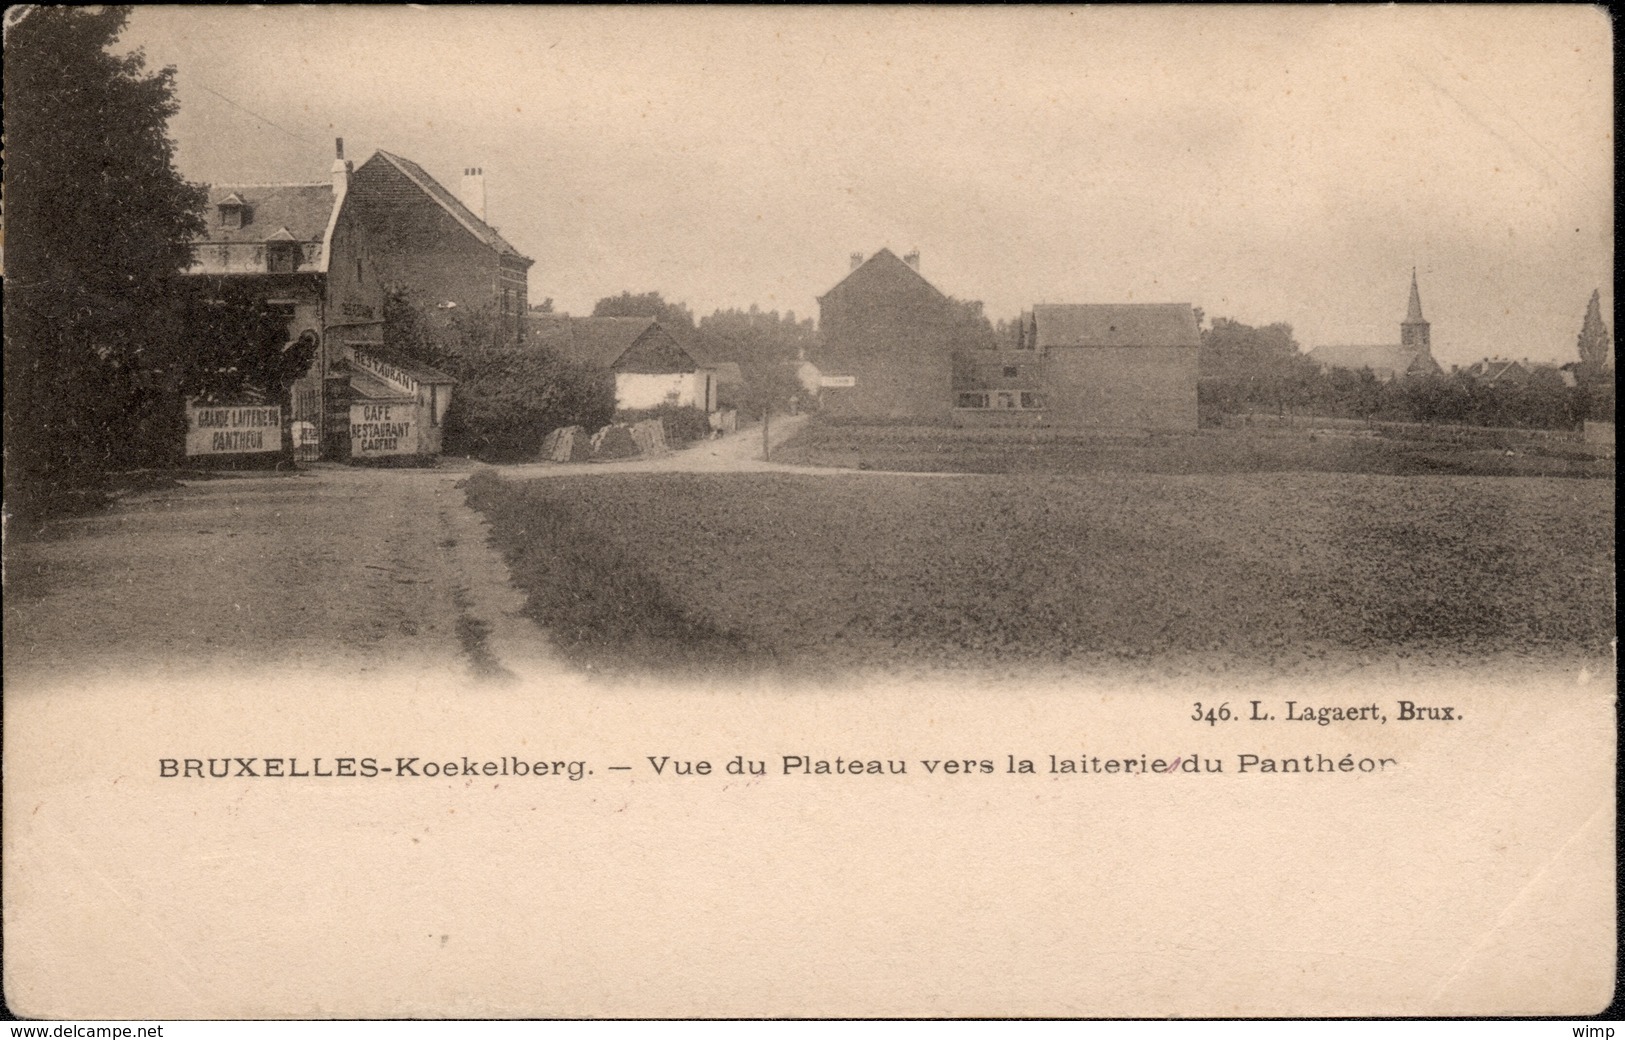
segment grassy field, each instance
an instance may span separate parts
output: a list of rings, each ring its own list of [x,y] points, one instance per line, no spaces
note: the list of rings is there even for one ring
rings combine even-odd
[[[775,452],[775,460],[796,464],[906,472],[1035,473],[1083,473],[1118,471],[1171,474],[1234,474],[1295,471],[1397,475],[1613,477],[1614,453],[1575,442],[1520,440],[1506,430],[1472,445],[1387,436],[1366,429],[1205,429],[1190,433],[1137,435],[1012,428],[963,429],[935,426],[861,425],[813,421]]]
[[[486,472],[469,480],[469,500],[485,513],[536,618],[577,665],[602,670],[740,669],[823,676],[850,670],[1015,669],[1226,671],[1314,672],[1333,660],[1409,657],[1447,664],[1606,657],[1613,634],[1613,482],[1598,480],[1395,477],[1302,472],[1198,476],[1104,472],[1085,475],[928,477],[869,474],[608,475],[509,482]]]

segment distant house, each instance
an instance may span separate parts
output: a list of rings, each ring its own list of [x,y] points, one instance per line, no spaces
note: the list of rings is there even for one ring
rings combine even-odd
[[[537,315],[528,317],[527,345],[552,349],[562,357],[615,374],[616,411],[651,408],[666,404],[695,407],[710,411],[717,409],[718,371],[698,361],[676,336],[655,319],[635,317],[574,318],[561,316]]]
[[[318,349],[310,372],[293,386],[291,423],[296,454],[305,459],[346,454],[348,430],[342,407],[329,407],[325,377],[356,347],[381,345],[383,288],[378,253],[368,228],[357,220],[348,191],[352,168],[342,157],[342,140],[328,181],[300,183],[238,183],[209,185],[205,230],[194,242],[194,262],[183,274],[205,291],[215,286],[246,287],[269,307],[286,315],[288,339],[313,338]]]
[[[1416,274],[1413,268],[1406,318],[1400,324],[1401,336],[1399,344],[1357,345],[1322,345],[1309,350],[1308,357],[1320,365],[1322,370],[1337,369],[1352,371],[1370,370],[1379,380],[1386,381],[1400,378],[1440,374],[1442,369],[1431,354],[1430,325],[1423,317]]]
[[[1534,373],[1532,364],[1516,360],[1497,358],[1489,358],[1474,363],[1463,370],[1465,374],[1479,383],[1509,385],[1529,382]]]
[[[920,274],[917,252],[903,259],[883,248],[865,261],[861,254],[852,254],[850,272],[820,299],[819,341],[808,357],[820,374],[823,409],[832,415],[878,418],[931,418],[947,420],[952,410],[953,355],[956,349],[957,322],[953,302]]]
[[[523,338],[528,301],[528,271],[534,262],[520,253],[485,221],[484,176],[482,168],[466,168],[463,180],[463,199],[459,199],[411,160],[380,150],[355,171],[350,188],[358,220],[374,237],[381,276],[387,285],[400,287],[426,313],[443,319],[454,313],[470,313],[486,310],[517,338]]]
[[[1193,306],[1183,303],[1034,305],[1021,339],[1024,347],[999,359],[1015,393],[1032,393],[1050,423],[1067,426],[1181,430],[1196,430],[1199,330]]]

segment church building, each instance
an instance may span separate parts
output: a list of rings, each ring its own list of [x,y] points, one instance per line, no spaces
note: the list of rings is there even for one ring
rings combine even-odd
[[[1401,337],[1399,344],[1361,345],[1321,345],[1309,351],[1308,356],[1319,364],[1322,369],[1369,370],[1380,380],[1439,374],[1443,371],[1431,353],[1430,323],[1424,319],[1415,269],[1413,268],[1407,312],[1400,326]]]

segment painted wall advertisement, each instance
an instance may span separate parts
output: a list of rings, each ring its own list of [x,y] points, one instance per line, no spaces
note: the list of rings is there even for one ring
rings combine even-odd
[[[186,456],[196,456],[278,452],[282,449],[282,409],[278,406],[224,406],[189,404],[185,452]]]
[[[350,410],[351,438],[351,451],[354,456],[368,457],[417,454],[418,448],[415,426],[417,408],[412,402],[392,403],[352,403]]]

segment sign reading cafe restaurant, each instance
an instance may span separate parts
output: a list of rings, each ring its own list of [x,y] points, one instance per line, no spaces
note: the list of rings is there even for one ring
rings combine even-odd
[[[437,455],[441,449],[441,426],[454,382],[450,376],[427,367],[403,361],[395,361],[375,351],[352,345],[345,349],[353,369],[349,381],[351,397],[349,408],[350,452],[352,458]]]

